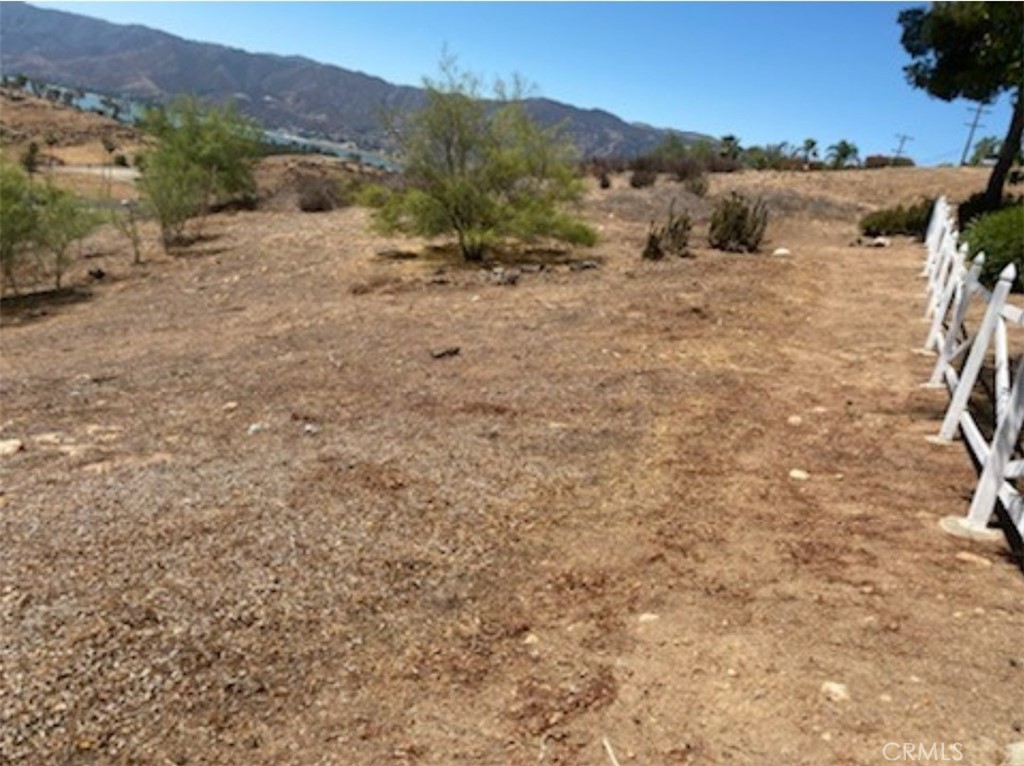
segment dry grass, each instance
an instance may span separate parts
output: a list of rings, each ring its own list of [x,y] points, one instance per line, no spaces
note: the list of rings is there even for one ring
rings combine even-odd
[[[213,216],[204,241],[174,259],[148,249],[143,267],[130,266],[126,243],[105,231],[89,242],[89,263],[108,272],[86,300],[8,314],[2,336],[3,438],[21,438],[27,448],[4,461],[0,517],[0,759],[14,763],[478,764],[605,763],[604,736],[624,763],[876,765],[887,741],[962,742],[972,764],[993,764],[1004,743],[1021,737],[1021,575],[997,548],[976,548],[937,532],[938,516],[963,512],[972,473],[960,451],[937,451],[922,438],[937,428],[942,397],[918,389],[929,363],[909,351],[922,340],[918,245],[907,240],[886,251],[850,248],[858,214],[878,201],[942,192],[965,198],[984,178],[972,170],[886,170],[860,173],[715,176],[710,197],[733,188],[760,193],[779,206],[768,238],[793,250],[793,259],[718,254],[699,246],[707,229],[694,231],[696,259],[641,262],[645,227],[681,188],[591,190],[583,211],[603,232],[595,269],[574,272],[566,262],[523,274],[514,288],[430,257],[392,259],[378,253],[429,244],[376,238],[359,208],[310,215],[287,209]],[[824,680],[847,683],[852,699],[832,704],[818,693]],[[990,567],[956,559],[962,548],[982,556]],[[793,467],[809,472],[808,482],[789,479]]]

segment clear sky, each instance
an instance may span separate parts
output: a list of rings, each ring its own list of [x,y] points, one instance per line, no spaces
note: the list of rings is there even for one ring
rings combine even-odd
[[[921,165],[959,161],[975,104],[968,101],[942,102],[907,84],[902,69],[909,59],[899,42],[898,12],[916,3],[767,2],[747,3],[528,2],[344,3],[322,2],[38,2],[38,6],[83,14],[119,23],[137,23],[187,38],[259,52],[298,55],[374,75],[397,84],[419,85],[423,76],[434,73],[444,45],[457,56],[462,67],[488,78],[521,74],[544,96],[581,107],[606,109],[627,120],[715,135],[736,134],[744,146],[815,138],[823,148],[843,138],[857,144],[861,155],[894,153],[900,133],[914,137],[903,149]],[[1010,100],[1004,96],[981,121],[976,137],[1005,134],[1010,118]]]

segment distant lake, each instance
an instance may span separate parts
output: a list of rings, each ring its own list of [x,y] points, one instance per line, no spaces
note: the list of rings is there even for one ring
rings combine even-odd
[[[303,151],[330,155],[348,159],[362,164],[396,171],[399,167],[394,161],[380,155],[362,150],[353,144],[334,142],[327,139],[307,137],[278,130],[264,130],[263,134],[266,141],[282,147],[288,147]],[[84,111],[96,112],[128,124],[137,124],[142,118],[146,110],[157,105],[128,98],[107,96],[96,92],[82,91],[58,85],[45,84],[43,91],[57,91],[70,101],[70,105]]]

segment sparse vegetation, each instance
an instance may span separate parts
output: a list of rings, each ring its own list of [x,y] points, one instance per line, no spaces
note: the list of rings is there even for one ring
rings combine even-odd
[[[149,206],[160,225],[162,245],[168,249],[185,243],[184,228],[188,220],[201,214],[216,201],[251,196],[254,190],[252,167],[258,152],[258,130],[254,124],[240,116],[233,107],[206,107],[193,98],[178,100],[166,109],[154,109],[147,114],[143,125],[158,141],[157,147],[145,155],[140,186]]]
[[[69,251],[74,242],[79,242],[97,228],[103,221],[94,210],[87,207],[82,200],[69,193],[48,185],[40,191],[37,201],[38,208],[36,241],[49,255],[49,265],[55,281],[54,285],[57,290],[61,290],[63,277],[70,263]]]
[[[908,205],[899,204],[893,207],[881,209],[865,216],[860,222],[861,232],[867,236],[885,236],[900,235],[913,236],[923,241],[934,207],[935,199],[922,198],[919,202]]]
[[[1001,210],[983,215],[974,220],[963,233],[968,244],[968,258],[973,259],[980,251],[986,255],[981,280],[990,287],[995,284],[1002,270],[1009,264],[1015,264],[1017,271],[1014,287],[1017,292],[1024,291],[1024,208],[1024,204],[1017,204]]]
[[[466,261],[481,261],[487,249],[508,238],[526,241],[545,236],[587,246],[597,241],[595,231],[565,211],[565,206],[580,200],[583,188],[577,176],[573,147],[559,130],[541,128],[523,110],[520,92],[498,92],[499,105],[492,109],[482,101],[478,79],[458,69],[452,58],[442,59],[440,80],[425,79],[426,105],[397,128],[404,158],[407,187],[387,194],[374,219],[381,230],[431,236],[455,233],[462,256]]]
[[[0,268],[4,281],[4,287],[9,287],[16,292],[18,288],[17,279],[19,268],[26,254],[35,241],[38,228],[38,213],[33,201],[33,187],[26,175],[21,169],[0,160],[0,211],[2,211],[2,236],[0,236]]]
[[[0,239],[0,268],[5,286],[17,293],[19,273],[31,257],[37,258],[41,267],[53,274],[56,290],[62,288],[62,279],[70,263],[69,249],[75,242],[80,241],[95,229],[101,221],[98,215],[86,206],[82,200],[69,193],[51,186],[31,183],[23,170],[0,161],[0,209],[3,215],[2,232]]]
[[[726,197],[718,201],[712,214],[709,230],[709,244],[716,249],[732,252],[757,252],[766,232],[769,214],[766,204],[760,198],[752,200],[736,192],[732,192]]]
[[[684,180],[684,186],[686,190],[698,197],[702,198],[706,196],[709,189],[709,181],[706,174],[702,173]]]
[[[633,170],[630,176],[629,182],[631,187],[637,189],[650,187],[655,185],[657,178],[657,171],[652,168],[641,167]]]
[[[20,163],[25,172],[30,176],[36,173],[38,170],[40,158],[40,149],[37,142],[31,141],[20,157]]]
[[[678,214],[674,212],[675,199],[670,205],[665,223],[661,225],[651,222],[646,244],[641,257],[647,260],[661,260],[667,255],[676,255],[682,257],[688,255],[689,236],[692,228],[692,222],[690,216],[684,211]]]

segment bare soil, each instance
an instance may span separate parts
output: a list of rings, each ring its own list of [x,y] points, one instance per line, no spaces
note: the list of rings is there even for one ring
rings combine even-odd
[[[942,515],[965,514],[975,473],[961,448],[931,446],[946,397],[921,388],[931,361],[913,352],[924,340],[920,244],[902,238],[884,250],[851,246],[862,211],[941,192],[960,200],[983,185],[985,171],[904,169],[835,173],[742,174],[713,177],[711,198],[732,188],[763,194],[774,211],[766,252],[784,245],[793,256],[722,254],[701,247],[709,205],[671,184],[590,192],[583,211],[602,232],[600,246],[571,256],[595,261],[597,269],[561,261],[504,286],[485,271],[457,267],[441,254],[387,258],[425,245],[377,237],[361,208],[307,215],[288,208],[212,216],[199,243],[173,258],[148,245],[142,266],[131,265],[127,243],[108,230],[88,242],[74,293],[4,304],[1,439],[21,439],[25,449],[0,461],[0,764],[610,764],[686,764],[880,766],[888,743],[940,743],[972,766],[999,765],[1007,744],[1024,739],[1024,580],[1004,547],[949,538],[936,527]],[[650,217],[663,214],[673,196],[697,217],[695,257],[651,263],[639,259]]]

